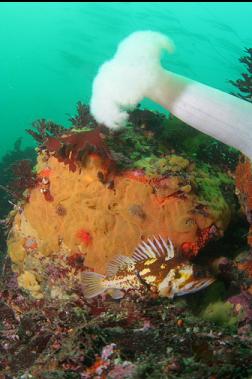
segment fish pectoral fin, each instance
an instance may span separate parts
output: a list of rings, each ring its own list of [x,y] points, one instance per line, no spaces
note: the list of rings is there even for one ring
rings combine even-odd
[[[191,282],[187,285],[181,289],[182,290],[178,292],[177,291],[176,296],[180,296],[194,293],[199,291],[207,287],[212,284],[215,280],[215,278],[209,278],[205,279],[197,280]]]
[[[105,292],[106,288],[103,284],[103,279],[106,278],[102,275],[97,273],[91,272],[86,272],[82,273],[82,287],[84,295],[87,299],[95,297]]]
[[[110,289],[106,291],[108,292],[107,293],[114,299],[119,299],[123,298],[125,293],[123,293],[125,292],[118,289]]]

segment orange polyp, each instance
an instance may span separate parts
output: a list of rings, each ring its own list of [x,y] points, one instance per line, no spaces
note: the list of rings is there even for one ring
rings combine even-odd
[[[85,244],[87,246],[91,243],[92,239],[92,238],[89,232],[88,233],[85,229],[81,228],[83,229],[78,230],[76,234],[76,237],[81,240],[81,242]]]
[[[199,249],[199,246],[197,242],[185,242],[181,245],[181,249],[183,253],[186,257],[190,259],[191,258],[195,257],[198,253]]]
[[[43,169],[43,171],[42,169],[38,175],[40,177],[48,177],[50,176],[52,172],[51,168],[47,167]]]
[[[92,159],[101,161],[101,156],[99,154],[95,153],[90,153],[89,155],[91,159],[92,157]]]
[[[29,236],[27,237],[26,237],[24,241],[23,246],[24,247],[26,251],[30,252],[36,250],[38,247],[37,240],[36,242],[35,238]]]

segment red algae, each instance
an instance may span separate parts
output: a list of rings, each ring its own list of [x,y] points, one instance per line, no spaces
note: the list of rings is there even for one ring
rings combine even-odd
[[[138,170],[128,170],[124,172],[123,176],[129,179],[138,181],[139,182],[144,183],[148,183],[150,182],[150,178],[147,177],[144,171],[145,170],[136,169]]]
[[[72,133],[63,135],[57,138],[52,137],[48,137],[46,141],[45,145],[48,151],[53,154],[58,158],[58,160],[63,162],[69,166],[70,171],[75,172],[76,170],[76,162],[83,162],[90,153],[95,153],[99,155],[103,158],[108,160],[112,163],[113,159],[111,154],[107,146],[105,141],[105,137],[102,132],[100,127],[96,127],[96,128],[90,131],[85,131],[76,133],[72,132]]]
[[[199,236],[196,242],[185,242],[181,245],[181,249],[184,255],[188,258],[192,258],[196,256],[199,252],[208,242],[210,240],[218,236],[219,233],[217,228],[214,224],[200,231],[199,232]]]

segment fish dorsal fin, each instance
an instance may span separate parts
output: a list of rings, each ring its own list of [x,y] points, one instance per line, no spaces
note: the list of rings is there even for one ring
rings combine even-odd
[[[134,267],[135,263],[132,258],[122,255],[117,255],[119,256],[115,256],[109,263],[107,269],[107,277],[112,277],[116,275],[118,271],[126,268],[133,267]]]
[[[139,244],[135,250],[133,254],[132,259],[137,262],[142,261],[148,259],[158,258],[161,257],[166,257],[166,260],[172,259],[174,256],[174,248],[172,243],[170,239],[166,242],[160,235],[157,237],[153,237],[151,241],[151,239],[148,239],[145,243],[144,241]]]

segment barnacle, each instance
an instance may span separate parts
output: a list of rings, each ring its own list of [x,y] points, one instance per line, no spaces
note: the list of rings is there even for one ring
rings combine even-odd
[[[56,210],[57,215],[61,216],[65,216],[67,212],[66,208],[60,203],[59,202],[56,206],[55,210]]]
[[[146,218],[146,213],[144,211],[142,206],[138,204],[133,204],[131,205],[130,205],[128,209],[131,214],[138,217],[143,220]]]

